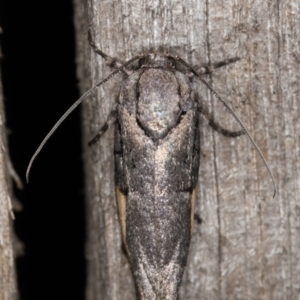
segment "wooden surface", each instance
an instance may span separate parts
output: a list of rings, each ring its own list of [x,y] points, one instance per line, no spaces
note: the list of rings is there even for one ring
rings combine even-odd
[[[15,243],[12,226],[13,222],[11,212],[12,214],[12,192],[11,179],[9,175],[9,157],[7,143],[5,120],[1,73],[0,76],[0,300],[17,300],[18,298],[14,255],[14,251],[13,247]]]
[[[274,200],[271,180],[259,156],[245,136],[234,139],[224,137],[212,130],[205,119],[201,117],[201,155],[196,212],[203,222],[195,223],[188,263],[180,291],[179,299],[242,299],[266,299],[289,300],[300,299],[300,263],[299,138],[300,93],[299,89],[300,43],[300,9],[298,1],[201,1],[197,0],[183,1],[96,1],[75,0],[75,24],[77,31],[78,55],[78,74],[82,93],[110,73],[111,69],[103,64],[103,60],[92,52],[87,41],[87,30],[89,26],[99,46],[105,53],[125,61],[137,54],[154,50],[166,50],[171,54],[180,56],[194,66],[238,56],[241,60],[206,77],[220,95],[224,97],[244,122],[265,156],[277,182],[278,192]],[[86,253],[88,264],[87,299],[135,299],[135,291],[128,263],[122,247],[114,189],[113,130],[109,130],[97,145],[88,148],[87,143],[104,123],[113,104],[117,99],[120,86],[125,77],[121,74],[109,81],[83,105],[83,138],[86,179],[88,234]],[[239,130],[239,126],[224,108],[198,80],[193,80],[199,98],[214,115],[216,121],[228,129]]]

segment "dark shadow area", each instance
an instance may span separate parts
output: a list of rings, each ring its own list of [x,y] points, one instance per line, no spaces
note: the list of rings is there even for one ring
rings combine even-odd
[[[49,141],[35,162],[30,175],[30,183],[21,191],[16,191],[17,199],[22,203],[23,209],[16,213],[15,230],[19,238],[24,243],[24,256],[17,259],[18,284],[22,300],[69,299],[84,299],[85,277],[84,245],[85,231],[83,192],[83,174],[81,156],[80,121],[80,109],[77,109],[63,124]],[[39,144],[57,120],[79,96],[76,77],[75,48],[72,1],[20,1],[2,0],[0,6],[2,33],[1,37],[2,57],[1,64],[2,69],[9,144],[12,161],[17,172],[25,184],[25,172],[29,161]]]

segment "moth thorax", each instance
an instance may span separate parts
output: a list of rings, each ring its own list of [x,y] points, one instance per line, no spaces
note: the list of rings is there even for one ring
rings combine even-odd
[[[173,59],[167,58],[164,54],[154,53],[150,53],[147,57],[140,59],[139,64],[140,68],[146,67],[147,68],[173,68],[175,67],[175,63]]]

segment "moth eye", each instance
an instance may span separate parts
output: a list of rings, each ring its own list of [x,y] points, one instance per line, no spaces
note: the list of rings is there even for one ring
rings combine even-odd
[[[145,63],[145,58],[141,58],[143,59],[140,59],[138,63],[140,69]]]
[[[168,62],[168,67],[170,67],[174,68],[175,66],[175,61],[173,59],[169,59]]]

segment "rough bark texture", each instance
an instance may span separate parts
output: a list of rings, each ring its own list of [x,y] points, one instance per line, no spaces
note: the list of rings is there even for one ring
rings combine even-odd
[[[267,159],[277,181],[278,191],[276,198],[272,199],[272,185],[268,174],[260,158],[245,136],[234,139],[227,138],[213,131],[204,118],[201,123],[201,151],[198,194],[196,210],[202,221],[195,224],[188,262],[178,299],[276,299],[281,300],[298,299],[300,295],[300,256],[299,153],[299,116],[300,9],[298,1],[202,1],[197,0],[181,1],[127,1],[75,0],[78,55],[78,75],[83,92],[110,73],[110,68],[104,65],[102,59],[93,53],[87,42],[87,29],[89,25],[99,46],[105,53],[125,61],[137,54],[155,49],[165,50],[186,60],[194,66],[238,56],[242,59],[233,65],[218,70],[207,79],[243,120]],[[85,158],[88,231],[86,254],[88,263],[87,299],[136,299],[135,290],[129,265],[123,251],[117,213],[114,184],[113,128],[108,131],[95,147],[87,148],[87,143],[104,123],[118,95],[124,75],[118,75],[103,86],[83,105],[84,160]],[[213,113],[216,120],[228,129],[239,130],[238,125],[226,111],[198,81],[194,80],[193,85],[201,100]]]
[[[12,209],[11,204],[11,185],[10,178],[8,174],[9,166],[9,158],[6,138],[5,121],[2,86],[1,79],[1,73],[0,76],[0,300],[14,300],[18,299],[15,268],[13,245],[14,243],[14,238],[12,228],[12,222],[11,213]]]

